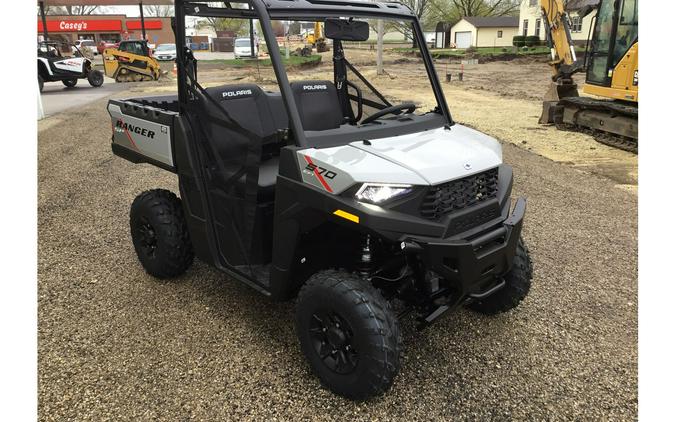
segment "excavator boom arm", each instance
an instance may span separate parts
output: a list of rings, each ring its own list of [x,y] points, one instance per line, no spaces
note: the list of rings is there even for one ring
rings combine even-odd
[[[573,74],[583,70],[583,64],[578,61],[576,55],[572,41],[567,13],[565,12],[563,0],[540,0],[540,4],[547,34],[547,38],[551,53],[552,59],[549,63],[553,72],[553,80],[570,80]]]

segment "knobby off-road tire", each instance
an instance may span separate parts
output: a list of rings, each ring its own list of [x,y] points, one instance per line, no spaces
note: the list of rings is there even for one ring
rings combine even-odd
[[[77,85],[78,79],[74,78],[73,79],[63,80],[62,81],[63,85],[69,88],[75,87]]]
[[[104,81],[104,77],[102,72],[98,70],[93,69],[91,70],[90,70],[87,76],[87,79],[90,85],[94,87],[101,87]]]
[[[343,271],[328,270],[314,274],[299,291],[296,308],[296,329],[302,351],[308,360],[313,371],[327,388],[340,395],[355,400],[362,400],[384,392],[391,386],[400,366],[401,336],[398,321],[389,304],[371,284],[358,277]]]
[[[169,190],[157,189],[144,192],[137,196],[133,202],[130,213],[130,225],[133,244],[139,259],[146,272],[160,279],[175,277],[185,272],[193,262],[194,254],[180,200]]]
[[[528,250],[522,238],[520,238],[518,242],[512,268],[508,273],[503,276],[505,283],[504,287],[491,295],[485,298],[472,302],[469,306],[470,309],[488,315],[495,315],[516,308],[529,292],[531,286],[532,272],[532,265]]]

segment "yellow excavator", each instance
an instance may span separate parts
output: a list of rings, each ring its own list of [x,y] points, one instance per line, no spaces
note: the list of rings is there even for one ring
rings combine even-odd
[[[316,47],[317,53],[326,52],[330,50],[326,42],[326,40],[323,34],[323,30],[321,22],[314,22],[314,28],[313,33],[307,35],[306,40],[312,47]]]
[[[593,133],[598,141],[618,148],[637,153],[638,131],[638,0],[602,0],[595,6],[586,6],[579,11],[579,17],[589,16],[593,9],[597,9],[583,60],[577,58],[570,34],[570,23],[562,0],[540,0],[541,7],[547,33],[552,59],[549,63],[553,72],[552,83],[544,98],[543,109],[539,122],[543,124],[549,123]],[[592,96],[580,96],[572,76],[579,72],[585,72],[586,76],[583,92]]]
[[[120,42],[118,48],[111,48],[105,49],[103,55],[104,67],[106,76],[113,78],[118,82],[130,82],[158,80],[161,74],[159,62],[155,58],[151,57],[150,50],[146,41],[140,40],[128,40]]]

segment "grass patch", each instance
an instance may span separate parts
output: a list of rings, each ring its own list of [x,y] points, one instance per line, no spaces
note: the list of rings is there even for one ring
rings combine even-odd
[[[203,60],[199,60],[200,63],[221,65],[235,67],[255,67],[259,65],[262,66],[271,66],[271,60],[269,57],[262,59],[225,59]],[[295,56],[291,56],[287,59],[282,54],[282,61],[284,65],[290,67],[318,65],[321,61],[321,55],[312,55],[308,57]]]

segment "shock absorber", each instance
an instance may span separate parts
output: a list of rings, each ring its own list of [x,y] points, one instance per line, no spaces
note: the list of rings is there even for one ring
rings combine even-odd
[[[373,261],[372,244],[371,235],[367,234],[361,238],[361,247],[360,252],[358,269],[361,275],[365,277],[369,277],[372,272],[373,268]]]

